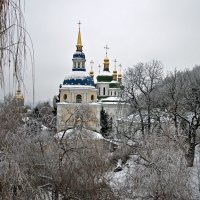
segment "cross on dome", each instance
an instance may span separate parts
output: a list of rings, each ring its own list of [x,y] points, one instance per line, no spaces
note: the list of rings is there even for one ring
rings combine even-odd
[[[120,72],[121,74],[121,70],[122,66],[123,65],[119,64]]]
[[[93,60],[90,61],[91,66],[91,70],[92,72],[94,61]]]
[[[98,66],[99,70],[99,73],[100,75],[101,65]]]
[[[115,59],[114,61],[115,65],[115,69],[116,71],[116,66],[117,60]]]
[[[80,30],[80,26],[82,23],[80,21],[80,19],[78,23],[77,23],[79,27]]]
[[[107,44],[105,44],[107,45],[103,48],[106,49],[106,58],[107,56],[108,50],[109,48]]]

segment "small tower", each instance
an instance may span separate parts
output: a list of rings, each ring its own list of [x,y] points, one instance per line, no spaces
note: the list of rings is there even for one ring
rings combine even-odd
[[[115,64],[113,72],[113,80],[116,81],[117,81],[117,73],[116,66],[117,60],[115,58],[114,62]]]
[[[103,98],[107,98],[109,95],[109,85],[110,83],[113,79],[112,73],[109,70],[109,60],[107,54],[108,49],[109,49],[107,45],[103,48],[106,49],[106,56],[104,60],[103,65],[104,65],[103,70],[97,77],[97,81],[96,86],[98,90],[98,97],[99,99]]]
[[[122,72],[121,71],[122,65],[120,63],[119,68],[118,81],[120,84],[122,81]]]
[[[92,78],[94,78],[93,63],[94,64],[93,60],[91,60],[90,65],[91,63],[91,68],[90,73],[89,73]]]
[[[102,71],[108,71],[109,73],[109,60],[107,56],[107,51],[109,48],[107,44],[104,48],[106,49],[106,58],[104,60],[104,64],[103,62],[104,66],[104,70]]]
[[[82,47],[83,47],[81,38],[81,34],[80,27],[81,23],[79,20],[78,26],[79,24],[79,28],[77,42],[77,46],[76,44],[77,50],[75,51],[82,52]]]
[[[86,71],[85,66],[86,59],[85,58],[85,54],[81,51],[83,51],[82,49],[83,47],[81,37],[80,24],[81,26],[80,20],[78,24],[79,25],[78,36],[77,40],[76,51],[73,55],[73,60],[72,58],[73,63],[73,67],[72,70],[75,71]]]
[[[18,81],[18,88],[16,92],[15,99],[16,102],[18,106],[23,107],[24,105],[24,98],[21,91],[20,84]]]

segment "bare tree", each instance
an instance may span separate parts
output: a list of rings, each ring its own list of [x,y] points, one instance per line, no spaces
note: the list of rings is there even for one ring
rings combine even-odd
[[[5,71],[9,71],[8,84],[9,86],[7,87],[9,91],[7,93],[13,94],[16,91],[11,91],[11,88],[16,88],[16,83],[20,84],[21,86],[24,85],[23,78],[23,73],[25,69],[27,62],[26,56],[28,51],[30,58],[32,67],[33,95],[33,105],[34,103],[34,58],[33,45],[30,37],[26,29],[25,24],[25,20],[23,14],[23,1],[19,0],[1,0],[0,3],[0,86],[5,92],[5,79],[4,75]],[[11,80],[14,83],[11,86]],[[29,40],[27,41],[26,38],[28,36]],[[30,41],[30,45],[26,43]]]
[[[153,107],[153,93],[156,89],[160,83],[162,79],[162,63],[156,60],[152,60],[151,62],[147,63],[140,63],[132,67],[129,67],[125,73],[124,78],[125,82],[124,83],[125,88],[124,89],[124,95],[125,99],[129,102],[138,113],[140,117],[141,125],[141,130],[144,136],[145,127],[144,120],[143,114],[142,116],[142,111],[147,110],[147,132],[150,133],[151,127],[151,111]]]
[[[196,139],[197,135],[197,131],[200,125],[200,108],[199,110],[200,102],[199,98],[200,94],[200,77],[199,66],[190,71],[188,70],[181,72],[176,72],[168,76],[163,83],[163,86],[159,93],[166,98],[161,98],[161,103],[164,107],[168,113],[172,114],[175,126],[176,134],[182,134],[187,137],[186,142],[188,146],[186,157],[188,162],[188,166],[193,166],[195,146],[199,143]]]

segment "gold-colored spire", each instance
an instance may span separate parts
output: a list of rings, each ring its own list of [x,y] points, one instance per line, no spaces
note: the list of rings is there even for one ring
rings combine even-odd
[[[117,81],[117,73],[116,66],[117,60],[115,58],[114,63],[115,63],[113,73],[113,80],[116,81]]]
[[[107,56],[107,52],[109,48],[107,44],[104,48],[106,49],[106,58],[104,60],[104,64],[103,62],[104,66],[104,71],[109,71],[109,60]]]
[[[78,26],[79,24],[79,29],[78,34],[77,43],[76,48],[77,46],[77,51],[83,52],[82,51],[82,46],[83,48],[82,44],[81,35],[80,27],[81,23],[79,20]]]
[[[15,98],[17,99],[15,100],[23,100],[24,98],[21,92],[20,83],[18,81],[18,88],[16,92]]]
[[[92,59],[90,63],[91,64],[91,68],[90,73],[89,73],[92,78],[94,77],[93,66],[94,63]]]
[[[118,82],[120,82],[121,84],[122,78],[122,72],[121,71],[122,65],[120,63],[119,68],[120,66],[118,77]]]

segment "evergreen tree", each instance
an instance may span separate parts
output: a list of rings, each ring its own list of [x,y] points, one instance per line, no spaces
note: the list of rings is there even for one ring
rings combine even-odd
[[[100,120],[101,130],[100,130],[102,135],[105,137],[109,135],[109,133],[108,133],[110,129],[110,125],[109,120],[110,122],[109,116],[105,111],[103,108],[103,106],[100,114]]]

